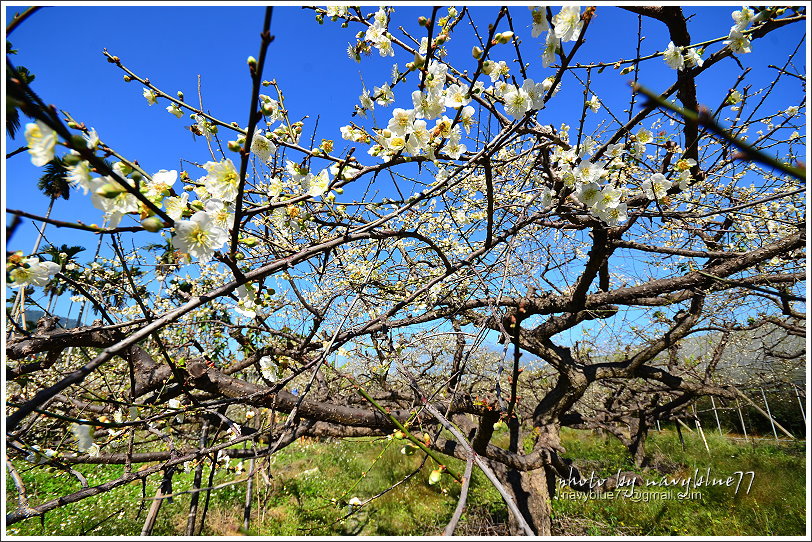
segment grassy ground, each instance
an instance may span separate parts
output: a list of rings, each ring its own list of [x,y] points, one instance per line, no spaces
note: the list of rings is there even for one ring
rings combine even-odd
[[[684,451],[675,435],[667,431],[651,435],[647,449],[661,467],[670,471],[668,479],[687,480],[698,468],[700,476],[710,467],[712,479],[725,479],[736,471],[752,471],[756,474],[749,493],[745,491],[750,476],[745,477],[741,488],[702,485],[680,499],[678,488],[642,487],[629,497],[618,490],[613,499],[571,498],[576,493],[562,487],[552,504],[556,534],[591,535],[803,535],[805,528],[805,445],[740,444],[708,434],[709,454],[697,436],[688,434]],[[401,455],[402,441],[353,439],[334,442],[300,442],[281,451],[260,466],[271,477],[258,476],[250,526],[245,535],[438,535],[453,513],[460,486],[446,475],[437,486],[426,483],[433,466],[429,460],[420,471],[421,455]],[[131,484],[96,498],[88,499],[8,527],[7,535],[137,535],[141,529],[149,502],[141,510],[142,496],[153,497],[157,488],[158,479]],[[569,456],[575,458],[585,475],[603,476],[631,468],[618,441],[569,430],[562,436]],[[506,513],[497,492],[476,470],[467,509],[456,535],[503,534]],[[240,535],[245,497],[245,482],[213,491],[202,535]],[[33,504],[81,487],[74,477],[57,471],[28,470],[26,464],[18,464]],[[153,535],[183,534],[190,497],[185,494],[163,504]],[[122,467],[79,466],[92,486],[121,474]],[[192,473],[177,472],[172,487],[175,493],[192,488]],[[347,504],[353,496],[365,501],[394,485],[399,484],[360,509]],[[664,474],[653,470],[639,471],[646,481],[659,481]],[[231,480],[236,473],[222,470],[215,474],[215,484]],[[13,506],[16,496],[9,480],[7,488],[7,506]],[[450,461],[449,466],[463,472],[462,462]]]

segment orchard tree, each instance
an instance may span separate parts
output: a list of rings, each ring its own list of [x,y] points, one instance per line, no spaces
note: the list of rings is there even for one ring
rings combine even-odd
[[[7,111],[26,138],[27,156],[36,167],[63,166],[75,200],[90,197],[102,225],[60,220],[25,209],[7,209],[7,215],[74,231],[99,245],[93,260],[77,250],[6,251],[6,283],[13,293],[6,318],[7,457],[74,473],[75,464],[124,464],[123,476],[31,506],[14,462],[6,463],[19,495],[6,516],[9,525],[148,477],[164,479],[158,497],[170,494],[172,473],[212,459],[265,457],[303,437],[397,435],[411,451],[426,455],[429,483],[446,476],[467,482],[472,468],[482,469],[505,498],[512,534],[551,535],[550,505],[559,479],[579,479],[578,462],[561,444],[561,427],[611,429],[636,419],[627,446],[640,463],[646,430],[704,395],[733,399],[738,391],[716,375],[713,350],[700,367],[678,353],[686,338],[773,322],[803,332],[805,324],[805,91],[805,8],[768,6],[689,14],[676,6],[370,8],[334,6],[308,8],[315,33],[329,25],[345,27],[349,67],[392,62],[391,78],[364,80],[358,104],[345,104],[341,127],[319,126],[320,102],[300,111],[288,105],[298,88],[283,88],[273,75],[274,33],[300,31],[272,27],[272,14],[289,8],[265,8],[259,31],[258,53],[248,58],[243,82],[251,91],[247,117],[227,118],[155,83],[110,50],[103,55],[134,92],[188,124],[197,142],[194,156],[178,156],[182,169],[145,170],[135,149],[110,147],[89,118],[76,118],[37,91],[37,81],[7,55]],[[99,316],[92,324],[66,328],[55,315],[58,300],[32,330],[24,316],[52,294]],[[638,43],[622,57],[583,57],[587,42],[606,43],[619,26]],[[466,474],[446,468],[447,456],[467,461]],[[760,47],[770,47],[770,65],[749,60]],[[507,426],[508,446],[493,444],[494,431]],[[697,24],[710,38],[691,37]],[[186,533],[196,533],[194,509]]]

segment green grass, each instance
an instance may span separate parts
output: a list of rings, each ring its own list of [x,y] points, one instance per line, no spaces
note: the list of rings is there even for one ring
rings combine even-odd
[[[698,435],[688,434],[684,451],[675,433],[665,431],[651,434],[646,449],[657,460],[673,464],[676,470],[666,476],[670,480],[687,480],[698,471],[699,475],[705,475],[710,467],[710,478],[722,480],[734,475],[733,485],[729,487],[720,485],[695,487],[688,492],[673,487],[667,488],[654,486],[639,488],[630,498],[627,491],[621,492],[613,499],[592,499],[570,500],[565,497],[575,493],[568,488],[563,489],[553,503],[554,514],[566,525],[575,517],[581,526],[589,526],[584,534],[605,535],[694,535],[698,536],[801,535],[805,533],[805,445],[801,443],[779,446],[772,444],[739,444],[715,434],[706,434],[710,454]],[[583,469],[587,475],[593,466],[597,476],[613,474],[618,468],[640,472],[645,481],[659,481],[663,473],[635,469],[628,461],[623,448],[616,439],[602,440],[587,434],[567,430],[562,437],[569,456],[585,458],[590,468]],[[745,491],[751,476],[744,477],[739,491],[735,492],[736,471],[754,471],[750,492]]]
[[[460,487],[450,476],[444,476],[438,485],[427,484],[428,473],[435,467],[429,459],[418,473],[359,509],[346,503],[354,496],[364,501],[406,478],[422,464],[420,453],[408,457],[400,453],[401,441],[350,439],[332,442],[299,442],[262,461],[261,467],[271,478],[258,476],[249,535],[437,535],[453,513]],[[557,534],[610,535],[803,535],[805,528],[805,445],[740,444],[709,434],[710,456],[697,435],[687,434],[685,451],[674,434],[665,432],[652,434],[647,444],[650,455],[676,469],[668,476],[682,478],[711,467],[711,476],[723,478],[738,470],[756,472],[750,493],[735,493],[731,487],[701,487],[696,490],[701,497],[643,502],[640,495],[661,494],[676,490],[644,488],[635,500],[621,496],[611,499],[566,499],[572,490],[563,487],[552,504]],[[138,535],[150,501],[142,502],[142,483],[134,483],[100,496],[75,503],[8,527],[7,535]],[[623,448],[614,438],[605,440],[589,433],[566,430],[561,437],[568,456],[574,458],[585,474],[608,475],[620,468],[632,471]],[[476,468],[466,512],[456,534],[473,534],[507,521],[505,508],[497,492]],[[242,522],[245,482],[213,491],[203,535],[236,535]],[[70,474],[33,468],[22,462],[17,464],[26,484],[33,505],[81,487]],[[163,504],[153,535],[182,535],[190,498],[187,493]],[[123,472],[122,466],[78,466],[91,485],[115,478]],[[192,472],[178,471],[172,482],[175,493],[192,488]],[[148,499],[154,495],[160,478],[150,479],[143,491]],[[223,483],[235,477],[233,472],[219,471],[214,483]],[[10,479],[7,484],[8,506],[14,506],[16,495]],[[663,475],[655,471],[640,471],[645,480],[657,480]],[[449,466],[462,473],[464,463],[451,459]]]

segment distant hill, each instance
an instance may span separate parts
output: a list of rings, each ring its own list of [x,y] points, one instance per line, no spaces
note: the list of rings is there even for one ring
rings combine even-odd
[[[67,329],[68,329],[80,326],[77,320],[73,318],[66,318],[60,315],[54,315],[60,318],[58,326]],[[43,317],[45,313],[40,310],[26,310],[26,320],[32,324],[35,325],[38,320]]]

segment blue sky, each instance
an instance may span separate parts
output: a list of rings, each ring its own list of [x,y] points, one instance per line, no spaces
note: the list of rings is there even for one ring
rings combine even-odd
[[[179,120],[165,111],[166,102],[148,108],[140,84],[123,82],[122,72],[102,56],[103,48],[120,57],[123,64],[167,92],[183,91],[188,102],[197,105],[197,76],[202,75],[203,106],[222,120],[247,123],[250,82],[245,62],[248,55],[257,55],[263,8],[258,6],[228,7],[96,7],[65,6],[41,9],[9,36],[18,54],[11,57],[15,64],[25,66],[36,75],[33,87],[47,103],[52,103],[98,131],[103,141],[129,158],[136,159],[149,173],[164,169],[188,169],[193,179],[204,173],[180,162],[182,158],[202,163],[210,158],[204,139],[191,137],[188,115]],[[318,25],[311,10],[279,6],[274,9],[271,31],[276,40],[269,47],[264,79],[276,79],[285,93],[292,120],[307,116],[304,135],[309,136],[319,116],[317,143],[322,138],[334,139],[339,150],[345,145],[337,128],[357,118],[349,117],[362,89],[361,75],[368,89],[389,80],[393,62],[402,66],[411,59],[399,54],[394,58],[382,58],[375,52],[358,64],[346,57],[346,47],[359,27],[342,28],[335,22]],[[583,61],[614,61],[633,57],[637,41],[637,15],[600,5],[578,58]],[[8,160],[3,170],[6,207],[44,215],[49,201],[35,189],[40,170],[32,166],[26,153]],[[582,89],[571,73],[564,78],[562,90],[538,117],[545,124],[569,123],[575,133],[584,97]],[[721,36],[729,30],[734,3],[718,7],[694,6],[685,8],[686,13],[696,13],[689,23],[693,43]],[[797,43],[804,34],[804,26],[795,24],[754,43],[753,53],[739,57],[744,67],[779,63],[775,53]],[[741,71],[735,62],[728,59],[698,79],[699,102],[716,108]],[[530,63],[529,76],[538,81],[554,73],[554,68],[541,68],[540,53],[544,42],[530,38],[530,11],[518,5],[512,12],[525,61]],[[619,115],[628,101],[630,76],[608,67],[601,75],[593,71],[593,83],[600,98]],[[63,220],[101,223],[101,214],[81,192],[73,192],[70,201],[58,200],[51,216]],[[673,83],[677,74],[658,57],[642,64],[640,82],[659,91]],[[665,50],[669,40],[663,24],[644,18],[641,54]],[[91,255],[97,239],[94,235],[49,226],[45,234],[50,243],[82,244]],[[451,58],[459,58],[462,66],[473,70],[471,31],[465,28],[448,45]],[[397,8],[389,29],[399,38],[398,24],[415,30],[417,16],[431,14],[430,6]],[[28,219],[7,245],[7,250],[29,251],[37,234]],[[496,16],[498,6],[474,7],[472,18],[484,21],[483,28]],[[774,73],[764,69],[754,70],[749,81],[755,89],[767,84]],[[585,129],[588,134],[606,117],[604,111],[588,117]],[[136,233],[135,243],[158,242],[158,234]],[[411,107],[407,93],[401,91],[394,106]],[[510,60],[512,49],[502,45],[495,58]],[[25,143],[20,135],[15,141],[6,140],[6,153]],[[25,7],[5,7],[7,19]],[[364,163],[374,163],[360,148],[357,154]],[[795,65],[806,71],[802,54]],[[364,6],[364,13],[374,12],[374,6]],[[121,225],[136,224],[127,217]],[[722,46],[718,44],[709,47],[710,53]],[[780,94],[770,99],[782,103]]]
[[[18,54],[11,59],[36,74],[35,89],[46,102],[55,104],[98,131],[102,139],[127,157],[135,159],[149,172],[165,169],[181,169],[180,158],[204,162],[208,154],[204,141],[182,128],[190,123],[187,115],[179,121],[164,110],[166,103],[147,107],[140,84],[123,82],[123,73],[102,56],[102,48],[120,57],[125,65],[169,93],[182,90],[188,102],[197,104],[197,75],[202,75],[203,105],[219,118],[246,124],[250,83],[244,59],[257,54],[263,7],[91,7],[69,6],[42,8],[9,37]],[[305,134],[311,134],[316,116],[320,117],[317,139],[332,138],[341,146],[338,127],[347,123],[362,88],[361,75],[368,88],[388,80],[394,60],[405,65],[406,57],[380,58],[375,52],[358,64],[346,57],[346,48],[357,28],[342,29],[337,23],[317,24],[311,11],[295,7],[276,6],[271,27],[276,40],[270,45],[264,77],[276,79],[286,95],[289,112],[297,119],[307,115]],[[578,58],[601,61],[612,61],[633,56],[636,40],[637,15],[600,6]],[[5,163],[7,207],[45,213],[47,199],[39,197],[35,184],[40,172],[22,154]],[[539,115],[542,122],[557,125],[564,121],[576,128],[584,94],[571,76],[550,107]],[[693,7],[699,13],[689,22],[694,42],[721,36],[731,24],[731,3],[723,7]],[[740,70],[732,60],[699,78],[700,103],[718,104]],[[530,13],[518,5],[513,11],[517,33],[522,36],[525,61],[531,62],[530,77],[540,80],[554,73],[552,68],[542,68],[538,53],[542,43],[529,37]],[[630,77],[608,67],[601,76],[592,72],[599,98],[622,109],[628,98]],[[804,27],[797,25],[756,42],[753,53],[739,57],[745,66],[772,63],[771,50],[785,40],[798,41]],[[81,193],[74,193],[69,202],[56,202],[54,218],[100,223],[100,214]],[[640,81],[654,89],[666,88],[676,76],[659,58],[645,62]],[[669,41],[661,23],[644,19],[642,54],[663,50]],[[470,32],[462,32],[447,45],[451,53],[472,66]],[[28,220],[11,241],[9,249],[29,250],[36,234]],[[417,16],[430,13],[430,7],[398,8],[393,21],[413,28]],[[494,18],[498,7],[474,8],[475,21],[480,14],[486,22]],[[76,233],[53,229],[48,234],[56,240],[76,238]],[[588,117],[587,131],[604,117],[600,114]],[[19,135],[16,141],[6,141],[8,151],[25,143]],[[399,94],[395,105],[409,106],[407,93]],[[25,7],[6,7],[8,18]],[[510,48],[500,49],[508,60]],[[704,83],[703,78],[714,78],[714,84]]]

